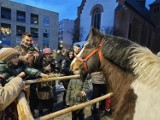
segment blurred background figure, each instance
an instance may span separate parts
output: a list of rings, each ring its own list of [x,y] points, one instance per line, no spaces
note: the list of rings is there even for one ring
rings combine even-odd
[[[93,88],[93,92],[92,99],[94,99],[104,95],[108,92],[107,91],[106,81],[102,73],[100,72],[95,72],[91,74],[91,80]],[[91,112],[92,112],[92,116],[93,120],[100,120],[100,117],[105,114],[105,110],[106,100],[103,100],[99,102],[99,104],[97,103],[92,105]]]
[[[80,53],[81,48],[79,44],[75,44],[73,47],[74,54],[74,58],[77,54],[78,56],[79,51]]]
[[[61,74],[65,74],[63,75],[66,76],[73,74],[72,73],[70,70],[70,65],[73,59],[73,51],[72,50],[68,50],[66,53],[65,57],[62,59],[60,71]],[[70,79],[66,80],[63,80],[61,81],[65,89],[64,92],[63,97],[63,101],[64,107],[67,107],[65,99],[66,97],[66,92],[68,85]]]
[[[61,68],[62,61],[65,57],[66,56],[66,52],[67,50],[63,48],[57,55],[56,62],[56,69],[58,73],[60,72],[60,68]]]

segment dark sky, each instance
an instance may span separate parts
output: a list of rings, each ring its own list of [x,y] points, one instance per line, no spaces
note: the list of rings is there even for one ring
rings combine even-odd
[[[30,5],[36,7],[45,9],[53,11],[59,13],[59,20],[66,19],[70,19],[74,20],[77,16],[77,7],[80,6],[82,0],[10,0],[18,3],[20,3]]]

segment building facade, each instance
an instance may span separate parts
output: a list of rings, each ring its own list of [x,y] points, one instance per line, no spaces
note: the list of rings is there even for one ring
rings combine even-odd
[[[64,19],[60,21],[59,24],[59,30],[58,35],[59,47],[61,48],[64,47],[62,48],[67,48],[67,49],[72,47],[73,43],[73,39],[74,25],[74,20]]]
[[[78,8],[78,12],[79,26],[80,24],[79,33],[80,31],[79,39],[80,41],[84,41],[86,38],[88,34],[91,27],[92,26],[93,26],[98,29],[99,29],[103,32],[106,32],[111,33],[113,31],[114,19],[114,11],[117,6],[117,2],[116,4],[115,0],[82,0],[81,6]]]
[[[17,45],[21,42],[21,36],[23,32],[29,32],[32,34],[33,38],[33,43],[35,46],[39,46],[42,50],[43,46],[47,46],[51,48],[52,49],[56,49],[58,45],[58,28],[59,14],[55,12],[37,8],[31,6],[18,3],[7,0],[0,0],[0,39],[2,42],[2,44],[5,44],[13,47]]]
[[[150,9],[147,9],[145,5],[146,1],[147,0],[118,0],[118,5],[116,9],[115,9],[114,28],[114,34],[117,35],[124,37],[138,43],[143,46],[145,46],[152,50],[153,52],[157,53],[160,49],[160,26],[160,0],[156,0],[150,5]]]
[[[150,9],[147,9],[145,5],[146,1],[147,0],[82,0],[81,4],[78,8],[78,17],[76,20],[77,27],[79,24],[79,41],[83,41],[86,39],[89,32],[91,26],[92,26],[98,29],[102,32],[109,34],[113,34],[119,36],[121,36],[136,42],[143,46],[145,46],[152,50],[155,54],[156,53],[160,50],[159,44],[160,46],[160,0],[156,0],[150,5]]]

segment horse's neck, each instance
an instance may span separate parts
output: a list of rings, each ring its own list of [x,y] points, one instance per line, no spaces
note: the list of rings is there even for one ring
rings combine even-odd
[[[114,94],[113,101],[113,107],[118,110],[121,109],[122,102],[124,102],[124,95],[125,97],[127,93],[133,80],[133,76],[132,74],[125,71],[124,71],[115,65],[110,62],[106,59],[103,59],[103,63],[101,64],[103,73],[104,73],[104,75],[109,86],[108,86],[113,93]]]

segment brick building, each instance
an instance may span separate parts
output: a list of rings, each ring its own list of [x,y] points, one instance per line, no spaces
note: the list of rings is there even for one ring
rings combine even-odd
[[[156,0],[151,4],[150,5],[150,10],[148,10],[145,6],[145,4],[146,0],[118,0],[118,5],[116,9],[115,9],[114,28],[114,34],[117,35],[127,38],[140,44],[143,46],[146,46],[156,53],[160,50],[160,13],[160,0]]]
[[[131,40],[136,42],[143,46],[146,46],[154,52],[157,53],[160,49],[160,0],[156,0],[151,4],[150,5],[150,9],[147,9],[145,4],[147,0],[100,0],[96,1],[86,0],[82,0],[81,4],[78,8],[78,17],[76,21],[76,29],[78,25],[79,27],[79,40],[81,41],[85,40],[85,38],[91,26],[95,26],[94,27],[99,29],[100,31],[108,34],[112,34],[124,37]],[[94,24],[93,20],[99,23]],[[86,20],[87,18],[87,21],[83,21]]]

